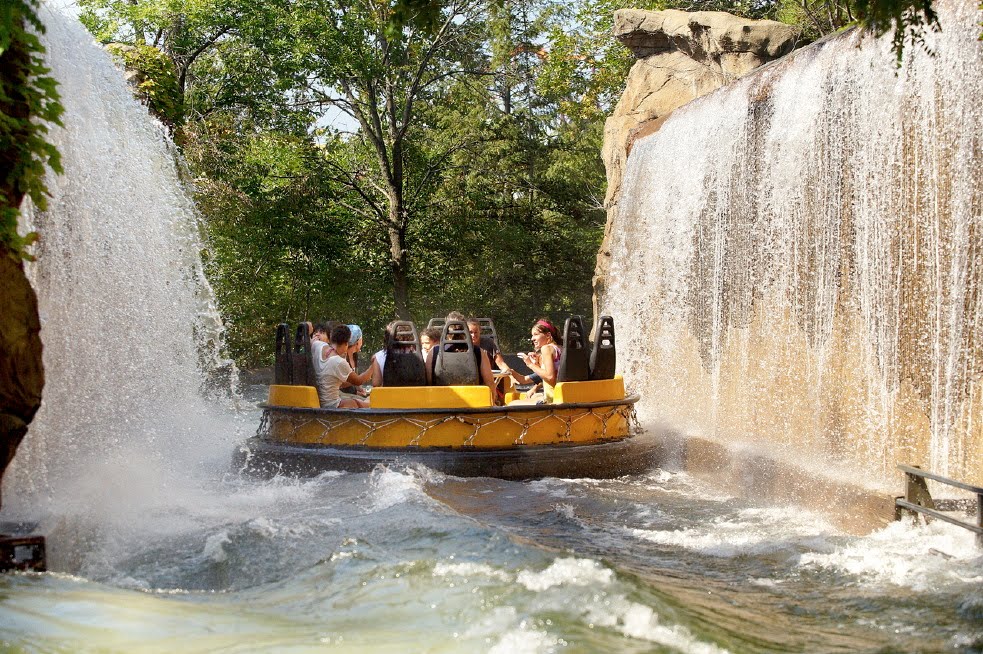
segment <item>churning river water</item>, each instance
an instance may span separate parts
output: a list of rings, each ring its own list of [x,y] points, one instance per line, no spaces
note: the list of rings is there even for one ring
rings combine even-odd
[[[0,576],[0,641],[4,651],[229,652],[301,651],[430,652],[845,652],[980,651],[983,646],[983,556],[969,533],[947,525],[898,522],[862,537],[841,532],[821,516],[793,506],[775,506],[732,497],[683,472],[655,468],[642,475],[602,481],[549,479],[527,482],[453,478],[422,468],[378,468],[367,475],[329,472],[311,479],[241,477],[227,468],[232,444],[258,421],[258,411],[248,407],[238,414],[214,415],[198,435],[229,446],[210,448],[211,460],[187,479],[148,483],[155,491],[106,501],[105,505],[67,506],[44,520],[54,566],[50,573]],[[135,474],[119,486],[133,488]]]

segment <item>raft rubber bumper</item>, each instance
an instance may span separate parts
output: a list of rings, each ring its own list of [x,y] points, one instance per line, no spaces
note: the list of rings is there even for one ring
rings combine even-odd
[[[315,447],[272,442],[253,436],[234,453],[233,469],[239,473],[267,478],[279,475],[313,477],[330,470],[357,473],[369,472],[379,465],[395,467],[421,465],[445,474],[460,477],[491,477],[509,480],[527,480],[547,477],[606,479],[644,473],[657,464],[657,449],[651,439],[640,437],[590,445],[556,445],[496,450],[402,448],[386,450],[370,448],[321,446]]]

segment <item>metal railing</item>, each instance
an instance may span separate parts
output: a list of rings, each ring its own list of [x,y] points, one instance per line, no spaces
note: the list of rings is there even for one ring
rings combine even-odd
[[[983,547],[983,488],[954,480],[926,471],[914,466],[898,465],[899,469],[905,473],[905,495],[895,499],[896,519],[900,519],[904,511],[920,514],[956,525],[972,531],[975,535],[977,546]],[[939,500],[933,500],[926,484],[929,479],[940,483],[967,491],[976,495],[976,525],[958,519],[940,511],[963,508],[971,510],[972,499],[966,502]]]
[[[37,530],[37,524],[22,522],[0,522],[0,573],[15,570],[46,571],[45,537],[37,535],[28,535]]]

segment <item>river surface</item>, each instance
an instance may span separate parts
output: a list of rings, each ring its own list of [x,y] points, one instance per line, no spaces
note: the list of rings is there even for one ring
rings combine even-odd
[[[821,516],[793,506],[772,506],[721,494],[711,484],[681,472],[655,468],[642,475],[602,481],[546,479],[530,482],[450,478],[424,468],[379,468],[368,474],[326,472],[318,478],[255,480],[228,470],[233,445],[253,428],[259,412],[249,404],[237,414],[219,408],[200,434],[216,442],[204,467],[188,472],[187,479],[146,480],[146,490],[133,482],[149,473],[119,474],[119,498],[108,492],[102,506],[68,506],[43,520],[53,571],[0,576],[0,641],[3,651],[56,652],[290,651],[439,652],[841,652],[983,651],[983,558],[970,533],[941,524],[896,523],[863,537],[840,532]]]

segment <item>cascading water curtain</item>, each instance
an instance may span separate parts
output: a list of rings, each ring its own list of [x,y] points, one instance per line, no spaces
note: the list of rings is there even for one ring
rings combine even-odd
[[[951,2],[940,6],[941,32],[928,34],[926,48],[909,47],[899,69],[887,42],[849,33],[804,49],[676,111],[657,132],[634,144],[613,229],[613,263],[601,310],[616,316],[625,377],[643,397],[640,414],[693,434],[764,447],[776,455],[807,466],[835,464],[856,479],[882,486],[897,481],[896,463],[912,463],[977,484],[983,483],[983,108],[983,44],[978,40],[982,15],[973,2]]]
[[[221,322],[201,266],[197,214],[179,175],[179,163],[165,130],[135,98],[116,65],[76,19],[48,6],[44,9],[46,61],[58,83],[65,110],[63,128],[53,128],[51,135],[62,156],[64,175],[50,177],[51,198],[48,211],[33,216],[31,227],[41,233],[36,262],[25,266],[39,297],[46,382],[42,406],[17,454],[5,492],[5,508],[52,499],[56,502],[90,496],[94,486],[111,487],[110,481],[128,476],[145,479],[171,467],[183,474],[205,457],[199,452],[209,439],[202,434],[202,419],[209,409],[201,394],[210,372],[220,365]]]

